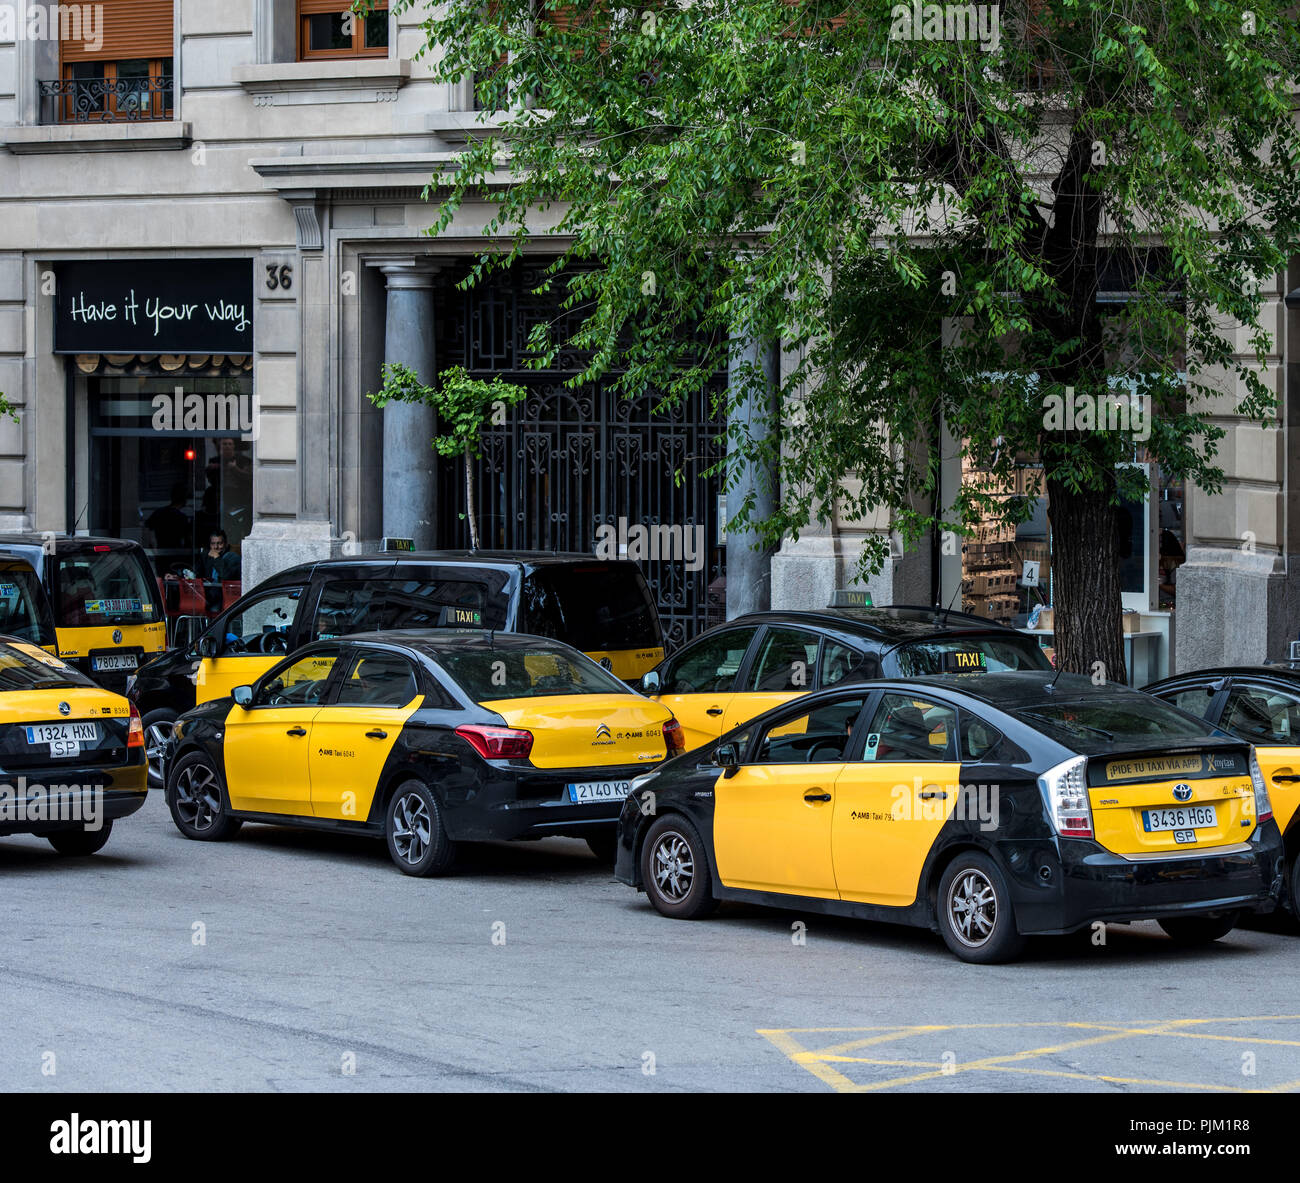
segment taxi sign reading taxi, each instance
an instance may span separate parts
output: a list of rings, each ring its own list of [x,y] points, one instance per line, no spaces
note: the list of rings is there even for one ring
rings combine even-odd
[[[414,539],[384,536],[381,543],[381,551],[386,552],[411,552],[415,550]]]
[[[863,590],[844,589],[840,588],[834,590],[830,607],[869,607],[873,606],[872,596],[870,592]]]
[[[950,651],[943,654],[943,668],[945,672],[981,671],[987,669],[986,656],[982,651]]]

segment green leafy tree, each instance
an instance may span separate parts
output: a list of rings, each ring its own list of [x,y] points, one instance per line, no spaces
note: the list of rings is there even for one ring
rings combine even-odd
[[[501,420],[507,409],[526,398],[526,388],[504,382],[498,375],[490,381],[472,378],[461,366],[448,367],[439,374],[436,385],[431,386],[421,382],[413,370],[399,362],[382,366],[383,385],[380,390],[366,396],[381,409],[391,401],[424,405],[434,409],[442,431],[432,439],[432,447],[442,456],[462,456],[464,465],[467,513],[472,549],[480,546],[477,518],[477,502],[473,461],[481,457],[480,437],[483,427],[491,420]]]
[[[540,325],[532,342],[543,365],[561,347],[586,352],[584,383],[617,373],[617,390],[680,399],[726,363],[733,330],[781,342],[791,357],[768,429],[728,432],[729,453],[779,465],[780,508],[757,525],[770,545],[835,512],[860,517],[883,506],[911,544],[931,529],[968,528],[982,512],[1023,521],[1031,504],[988,485],[965,485],[947,506],[939,501],[940,423],[1005,487],[1024,463],[1041,462],[1054,532],[1058,662],[1066,669],[1123,676],[1115,504],[1146,489],[1138,453],[1212,494],[1221,488],[1215,415],[1275,416],[1263,360],[1273,345],[1261,322],[1262,293],[1300,245],[1300,155],[1291,94],[1300,48],[1291,8],[1274,0],[1242,6],[1217,0],[1053,0],[965,7],[960,29],[948,10],[865,0],[700,0],[694,4],[568,0],[446,0],[425,23],[431,69],[444,81],[474,76],[479,107],[504,112],[505,133],[477,136],[428,190],[440,202],[430,233],[444,232],[467,202],[486,203],[497,247],[479,259],[479,272],[512,262],[534,234],[555,233],[561,266],[580,265],[564,296],[585,315],[567,342]],[[1068,413],[1086,399],[1102,416],[1102,429]],[[879,568],[884,539],[865,561]]]

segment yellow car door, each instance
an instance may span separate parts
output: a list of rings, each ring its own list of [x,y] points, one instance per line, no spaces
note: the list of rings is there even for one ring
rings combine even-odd
[[[285,587],[259,595],[251,595],[239,603],[225,616],[217,620],[199,642],[200,658],[194,677],[197,704],[228,696],[236,686],[254,683],[283,657],[289,649],[294,624],[304,589],[300,587]]]
[[[742,762],[730,775],[723,773],[716,782],[713,845],[718,875],[725,887],[818,898],[839,898],[832,857],[832,822],[835,804],[835,783],[841,772],[845,745],[866,696],[858,699],[816,708],[812,711],[778,717],[763,733],[737,741]]]
[[[732,697],[724,711],[721,734],[779,705],[813,689],[815,684],[820,636],[804,629],[782,626],[769,626],[759,638],[754,659],[745,675],[743,684]]]
[[[233,703],[226,719],[223,749],[228,796],[232,810],[294,816],[313,816],[309,762],[312,729],[338,655],[338,649],[315,650],[270,672],[255,689],[248,707]]]
[[[400,654],[358,646],[354,650],[333,703],[322,706],[314,718],[310,739],[309,763],[312,811],[315,816],[357,822],[367,818],[385,766],[405,724],[422,702],[414,669],[409,660]]]
[[[836,780],[832,838],[833,867],[842,899],[881,905],[905,906],[915,902],[925,859],[959,799],[961,764],[957,758],[955,712],[949,707],[921,700],[909,694],[886,693],[881,697],[868,726],[861,760],[844,766]]]
[[[659,690],[652,695],[656,701],[669,708],[682,726],[686,749],[690,750],[717,739],[722,733],[724,719],[748,650],[758,630],[757,625],[713,630],[682,649],[661,667]]]
[[[1254,684],[1234,677],[1223,707],[1221,725],[1255,744],[1256,755],[1266,784],[1276,823],[1284,834],[1300,803],[1300,697],[1261,683]]]

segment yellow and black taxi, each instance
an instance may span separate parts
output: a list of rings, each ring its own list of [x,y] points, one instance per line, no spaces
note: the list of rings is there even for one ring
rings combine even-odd
[[[1181,674],[1147,685],[1143,690],[1255,745],[1256,754],[1286,847],[1288,895],[1291,910],[1300,917],[1300,709],[1300,672],[1282,664],[1209,669]]]
[[[1214,941],[1231,930],[1241,912],[1271,910],[1281,882],[1284,848],[1251,747],[1148,695],[1071,675],[1028,671],[866,682],[805,696],[635,779],[620,819],[616,876],[647,894],[658,912],[683,919],[703,916],[724,899],[932,927],[961,960],[989,963],[1014,959],[1030,934],[1065,934],[1095,923],[1154,919],[1176,942]]]
[[[866,678],[919,676],[940,674],[1053,668],[1036,640],[1004,625],[974,615],[913,606],[830,608],[818,611],[777,611],[749,614],[706,631],[642,678],[641,690],[670,708],[682,725],[688,751],[718,738],[722,733],[800,694]]]
[[[59,854],[92,855],[106,844],[115,821],[135,813],[144,803],[148,786],[144,740],[140,717],[126,699],[99,686],[76,669],[28,640],[0,635],[0,835],[30,833],[45,836]]]
[[[168,733],[178,714],[198,704],[228,696],[236,685],[251,684],[287,653],[313,641],[364,632],[403,629],[489,629],[549,637],[575,647],[625,681],[633,681],[664,658],[664,642],[655,602],[636,562],[599,560],[590,555],[520,552],[395,552],[331,559],[289,568],[266,579],[213,621],[184,617],[175,624],[182,641],[140,670],[126,690],[143,715],[157,782],[161,785]]]
[[[386,838],[390,855],[404,873],[421,876],[445,873],[460,842],[564,836],[584,838],[597,856],[612,861],[617,818],[632,778],[680,749],[679,731],[669,711],[638,694],[577,650],[546,638],[507,633],[410,630],[349,636],[313,643],[277,663],[256,682],[185,713],[173,729],[165,794],[173,819],[184,836],[202,841],[229,838],[247,821],[324,828]]]
[[[134,541],[90,536],[12,534],[0,536],[0,559],[18,560],[38,573],[52,611],[58,655],[96,682],[118,693],[124,693],[129,679],[141,665],[163,652],[166,646],[166,624],[153,570],[142,547]]]

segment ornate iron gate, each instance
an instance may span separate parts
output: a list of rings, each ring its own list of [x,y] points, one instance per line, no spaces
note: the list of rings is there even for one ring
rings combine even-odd
[[[672,410],[655,412],[653,395],[623,400],[602,386],[567,387],[564,382],[582,370],[579,357],[561,357],[561,368],[541,371],[527,367],[529,330],[541,320],[574,322],[580,314],[561,309],[558,296],[534,297],[546,260],[498,273],[466,293],[453,287],[466,271],[449,269],[439,274],[436,347],[439,366],[461,365],[477,378],[498,375],[529,390],[529,397],[483,433],[483,457],[476,468],[481,542],[485,548],[593,552],[599,526],[702,528],[702,545],[695,564],[670,556],[641,561],[657,603],[670,649],[724,616],[725,547],[719,540],[719,480],[701,475],[721,455],[723,422],[717,417],[725,376]],[[444,459],[438,466],[438,545],[457,548],[469,545],[462,462]]]

